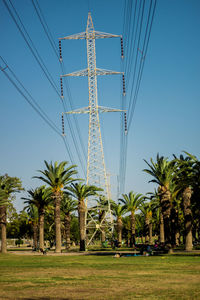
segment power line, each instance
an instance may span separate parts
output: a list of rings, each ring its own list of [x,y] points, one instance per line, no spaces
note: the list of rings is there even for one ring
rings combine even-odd
[[[10,72],[15,79],[18,83],[20,85],[30,98],[34,104],[38,109],[45,117],[52,125],[53,123],[53,125],[57,130],[58,132],[59,130],[59,129],[56,125],[48,116],[44,111],[34,99],[32,96],[21,82],[17,77],[10,67],[8,65],[5,60],[6,59],[3,59],[0,55],[0,58],[6,66],[6,67]],[[2,71],[6,70],[4,69],[6,68],[2,69]]]
[[[60,64],[62,75],[66,74],[64,63],[60,61],[58,54],[57,48],[47,23],[37,0],[34,1],[37,3],[37,7],[35,4],[33,0],[32,1],[32,3],[40,22],[49,41]],[[78,142],[77,142],[75,133],[69,117],[70,116],[66,115],[67,123],[69,127],[70,131],[79,160],[81,163],[82,168],[85,175],[86,176],[85,168],[83,166],[83,162],[81,153],[78,146]],[[87,158],[80,130],[76,117],[73,114],[73,118],[77,132],[79,140],[85,161],[87,160]],[[69,100],[70,108],[71,111],[73,108],[72,99],[69,86],[66,77],[64,79],[65,85]],[[62,97],[62,103],[64,111],[67,111],[67,107],[66,102],[64,97]]]
[[[20,27],[16,19],[11,10],[7,4],[5,0],[3,0],[3,2],[7,9],[10,15],[17,27],[25,41],[32,54],[41,68],[43,72],[47,78],[53,88],[59,97],[60,98],[62,99],[60,95],[59,91],[48,70],[38,52],[24,25],[19,16],[14,6],[11,1],[12,0],[9,0],[10,4],[12,7],[22,28],[22,30]],[[77,151],[78,148],[77,143],[75,139],[75,137],[72,131],[72,129],[70,126],[70,132],[72,135],[73,142]],[[80,162],[84,173],[85,172],[84,169],[82,161],[81,162],[79,152],[78,150],[77,155]],[[23,31],[24,29],[24,33]]]
[[[12,0],[8,0],[14,11],[20,24],[21,24],[22,30],[20,27],[16,19],[8,5],[5,0],[3,0],[3,2],[7,9],[10,15],[18,29],[26,43],[29,49],[39,65],[45,75],[53,88],[59,97],[60,97],[59,91],[54,81],[44,63],[35,46],[25,27],[15,8],[11,1]],[[24,29],[24,33],[23,31]]]
[[[58,130],[56,126],[54,124],[46,115],[44,116],[43,117],[43,112],[41,112],[42,110],[38,104],[36,106],[35,99],[34,101],[34,105],[23,92],[17,85],[11,77],[5,71],[7,67],[10,71],[11,70],[7,64],[6,68],[1,68],[1,70],[3,73],[14,86],[18,91],[25,99],[31,106],[40,116],[55,132],[61,136],[61,134]],[[23,86],[19,81],[16,76],[15,74],[14,76],[18,83],[23,87]],[[31,96],[32,100],[33,102],[33,98]],[[2,57],[1,58],[3,61]],[[26,89],[25,91],[27,92]],[[12,73],[13,75],[13,72]]]
[[[43,14],[41,9],[37,0],[35,0],[35,1],[37,5],[37,7],[35,4],[33,0],[31,0],[33,6],[36,12],[41,24],[50,43],[54,52],[58,59],[59,61],[59,56],[58,54],[57,47],[51,34],[50,30],[46,21]]]
[[[155,0],[152,14],[151,16],[152,4],[152,0],[151,3],[149,11],[147,24],[146,28],[144,41],[141,54],[142,54],[141,58],[140,63],[138,74],[135,91],[132,103],[132,105],[129,111],[129,121],[128,128],[130,128],[132,121],[136,103],[139,90],[142,76],[144,67],[145,60],[148,48],[152,27],[154,17],[156,6],[156,2]],[[132,95],[131,93],[131,97],[132,99]],[[150,20],[151,17],[151,22]]]
[[[10,67],[8,65],[2,57],[0,56],[1,59],[6,66],[7,67],[0,67],[3,73],[16,89],[22,96],[26,101],[35,111],[44,121],[52,130],[60,136],[63,140],[69,156],[71,162],[74,166],[74,159],[69,147],[64,138],[60,132],[59,129],[54,123],[42,109],[36,101],[27,90]],[[16,81],[16,82],[7,74],[6,69],[8,69],[9,70]],[[21,88],[19,86],[20,84]],[[25,93],[23,91],[24,89]],[[24,94],[26,93],[27,95]],[[30,100],[29,98],[30,96]]]
[[[127,17],[129,13],[130,6],[127,5],[127,1],[125,1],[124,10],[124,17],[128,20],[129,24],[123,25],[123,34],[126,37],[125,42],[125,61],[124,72],[126,79],[126,94],[123,105],[127,104],[128,110],[128,133],[132,122],[135,108],[143,72],[145,59],[147,52],[153,23],[157,0],[154,0],[154,4],[152,6],[153,0],[151,2],[148,9],[146,9],[146,15],[145,12],[145,0],[140,2],[139,8],[137,8],[137,0],[136,0],[135,5],[133,22]],[[120,167],[120,191],[122,192],[124,189],[125,178],[126,168],[127,152],[128,142],[128,135],[126,136],[123,134],[124,130],[124,122],[122,122],[121,134]],[[146,28],[143,34],[143,26],[145,15],[147,17]],[[140,42],[143,36],[143,45],[144,46],[140,47]],[[126,32],[124,30],[128,30],[131,35],[127,36]],[[134,63],[133,73],[131,72],[133,63]],[[129,93],[129,85],[131,89]],[[124,19],[124,24],[126,23]],[[140,60],[139,58],[140,53]]]

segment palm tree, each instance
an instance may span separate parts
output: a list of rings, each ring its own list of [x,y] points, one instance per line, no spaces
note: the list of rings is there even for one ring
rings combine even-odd
[[[38,210],[36,206],[32,204],[29,204],[29,205],[25,207],[26,212],[27,210],[27,214],[28,222],[32,225],[33,235],[33,250],[36,250],[38,246]]]
[[[73,200],[67,193],[64,193],[63,196],[63,198],[61,202],[61,213],[63,213],[64,219],[65,234],[66,244],[66,250],[69,250],[71,244],[70,237],[70,232],[71,216],[71,212],[72,212],[77,209],[77,201]]]
[[[152,242],[152,206],[151,202],[147,202],[149,203],[142,203],[144,204],[140,207],[141,213],[142,211],[143,216],[145,219],[145,242],[148,242],[150,245]]]
[[[79,222],[80,242],[80,251],[85,251],[86,247],[85,248],[86,228],[86,210],[85,199],[91,196],[96,196],[98,191],[102,191],[102,189],[92,185],[91,186],[89,185],[83,184],[79,182],[80,183],[73,183],[69,186],[66,189],[70,192],[69,194],[78,200],[78,206]]]
[[[18,192],[21,190],[23,190],[21,181],[19,178],[15,177],[11,177],[6,174],[2,176],[0,176],[0,217],[1,237],[1,252],[6,254],[7,250],[6,233],[7,213],[7,205],[9,204],[11,195],[14,193]]]
[[[126,211],[131,213],[130,217],[131,223],[131,234],[130,247],[134,247],[132,246],[135,245],[135,225],[136,227],[135,213],[140,207],[142,203],[143,203],[145,198],[144,197],[142,194],[137,194],[132,191],[128,194],[123,194],[123,199],[120,199],[120,203],[121,202],[124,204]]]
[[[192,226],[192,219],[193,219],[192,215],[191,200],[193,192],[193,187],[196,183],[196,179],[195,175],[194,168],[195,165],[198,160],[195,156],[190,154],[186,152],[183,152],[189,156],[184,157],[183,155],[182,155],[178,158],[174,155],[176,161],[179,169],[178,176],[177,174],[176,181],[178,187],[182,192],[183,206],[185,225],[185,250],[190,251],[191,251],[193,247]]]
[[[155,217],[158,221],[159,219],[159,240],[162,245],[165,241],[164,232],[164,226],[163,213],[162,215],[160,196],[158,189],[154,189],[154,192],[146,193],[150,196],[147,198],[155,204],[155,207],[154,207],[156,211],[155,212]]]
[[[45,186],[41,186],[41,187],[34,189],[28,190],[29,197],[28,198],[24,197],[22,197],[22,199],[27,201],[23,202],[29,205],[33,205],[38,208],[39,224],[39,245],[40,249],[44,250],[44,223],[45,211],[46,209],[52,201],[52,193],[50,188],[46,188]]]
[[[122,218],[125,213],[126,213],[126,209],[125,206],[120,204],[121,203],[115,203],[113,200],[112,205],[112,210],[114,214],[114,215],[117,219],[117,226],[116,224],[117,230],[117,235],[118,247],[121,247],[122,239],[122,235],[123,223]]]
[[[146,162],[150,169],[148,169],[142,170],[154,177],[155,178],[149,182],[153,182],[159,184],[159,190],[158,190],[160,198],[162,213],[163,215],[164,225],[165,243],[168,248],[171,249],[171,229],[170,225],[171,203],[171,191],[170,191],[172,183],[175,177],[175,160],[169,161],[165,158],[162,156],[160,157],[157,153],[156,162],[153,162],[152,158],[150,159],[150,163],[148,163],[145,159],[144,161]]]
[[[68,184],[69,184],[75,180],[72,176],[76,174],[77,174],[77,172],[74,168],[77,166],[73,165],[72,165],[66,168],[67,163],[69,162],[64,161],[60,163],[56,162],[55,162],[53,166],[52,161],[49,165],[45,160],[46,170],[42,171],[40,170],[38,171],[44,175],[42,176],[34,176],[34,178],[37,178],[43,181],[48,184],[51,188],[52,193],[52,197],[54,200],[54,217],[55,223],[56,243],[56,247],[55,252],[60,254],[61,250],[61,232],[60,211],[60,205],[63,193],[63,188]]]
[[[126,244],[128,248],[130,246],[130,242],[131,234],[130,235],[131,229],[131,225],[129,216],[125,216],[124,218],[123,216],[122,222],[123,220],[123,225],[122,234],[124,234],[126,240]],[[138,227],[139,229],[139,226]]]
[[[100,228],[101,232],[101,242],[104,243],[106,238],[105,229],[105,223],[106,211],[108,210],[109,202],[106,198],[105,196],[101,195],[100,195],[98,200],[97,198],[97,204],[96,208],[98,209],[99,219]]]
[[[193,222],[193,237],[195,241],[196,241],[200,240],[200,207],[199,203],[200,195],[200,160],[196,161],[193,167],[194,177],[193,191],[192,200],[192,204]]]

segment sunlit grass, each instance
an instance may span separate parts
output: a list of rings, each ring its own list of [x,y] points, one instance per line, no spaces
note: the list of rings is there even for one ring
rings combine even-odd
[[[115,258],[111,256],[52,256],[16,255],[9,254],[5,255],[0,255],[0,299],[16,299],[20,298],[39,299],[126,299],[200,299],[200,256],[195,255],[191,256],[171,256],[149,257],[127,257]]]

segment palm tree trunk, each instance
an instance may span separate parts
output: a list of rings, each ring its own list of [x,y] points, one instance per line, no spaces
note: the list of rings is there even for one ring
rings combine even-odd
[[[33,223],[33,249],[36,250],[37,248],[37,239],[38,227],[36,223]]]
[[[71,217],[69,212],[65,214],[65,222],[64,220],[65,226],[65,232],[66,246],[66,250],[69,250],[70,248],[71,243],[70,236],[70,231]]]
[[[44,211],[40,212],[39,219],[39,248],[43,250],[44,250],[44,212],[42,212]]]
[[[175,238],[175,242],[176,246],[179,246],[180,242],[180,231],[179,216],[179,212],[177,208],[176,211],[176,216],[175,221],[176,227]]]
[[[131,212],[131,217],[130,215],[131,219],[131,236],[130,243],[130,247],[134,247],[132,246],[135,245],[135,217],[134,212]]]
[[[149,244],[152,244],[152,224],[150,221],[149,226]]]
[[[175,209],[176,208],[172,207],[171,212],[171,238],[172,248],[175,248],[176,244],[176,230],[177,232],[176,227],[176,214],[177,214]]]
[[[80,251],[85,251],[86,249],[85,241],[86,237],[85,219],[86,211],[84,200],[85,199],[80,199],[79,202],[78,206],[79,220],[79,224],[80,240]]]
[[[185,249],[186,251],[190,251],[193,249],[192,238],[192,216],[191,205],[191,201],[192,191],[190,187],[186,187],[183,193],[183,203],[184,209],[185,227]]]
[[[149,241],[149,219],[146,215],[145,220],[145,243],[148,243]]]
[[[121,247],[122,241],[122,233],[123,223],[121,217],[118,217],[117,220],[117,235],[118,247]]]
[[[163,215],[161,211],[160,212],[160,243],[164,243],[165,242],[164,233],[164,226]]]
[[[6,253],[7,251],[7,245],[6,228],[6,206],[1,206],[0,209],[0,216],[1,238],[1,253]]]
[[[100,212],[99,217],[100,226],[101,230],[101,243],[104,243],[106,238],[105,237],[105,231],[104,224],[105,212],[103,211],[104,212]]]
[[[197,237],[197,223],[195,223],[197,222],[193,223],[192,230],[193,241],[195,241],[196,243]]]
[[[61,196],[60,192],[55,192],[54,196],[55,202],[54,214],[55,222],[55,229],[56,241],[56,245],[55,252],[57,253],[61,253],[61,225],[60,214],[60,210]]]
[[[170,251],[171,247],[171,228],[170,224],[171,206],[170,200],[171,198],[171,194],[169,190],[164,186],[162,186],[160,187],[161,203],[162,211],[164,223],[165,244]]]
[[[179,246],[180,242],[180,233],[181,232],[177,231],[175,237],[176,246]]]

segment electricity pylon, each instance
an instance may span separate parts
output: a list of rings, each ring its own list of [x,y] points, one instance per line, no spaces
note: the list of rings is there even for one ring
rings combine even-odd
[[[62,60],[61,51],[61,40],[72,40],[85,39],[87,43],[87,67],[86,69],[63,75],[60,77],[71,76],[88,76],[89,102],[89,106],[64,113],[71,114],[89,114],[89,126],[88,147],[87,170],[87,185],[94,185],[103,189],[105,197],[108,201],[108,208],[106,212],[104,220],[102,222],[109,224],[111,231],[113,230],[113,219],[109,201],[111,197],[107,177],[104,156],[102,140],[100,127],[99,114],[101,112],[120,112],[123,110],[99,106],[98,104],[97,89],[97,76],[102,75],[123,74],[122,72],[118,72],[96,68],[96,56],[95,39],[104,38],[120,37],[122,36],[95,31],[90,11],[88,15],[86,31],[81,33],[59,38],[60,56],[60,60]],[[97,202],[93,199],[86,199],[87,213],[87,220],[91,220],[86,224],[87,228],[91,228],[95,223],[95,230],[92,236],[87,243],[90,243],[98,230],[101,229],[101,224],[97,224],[96,220],[92,216],[91,211],[95,206]]]

